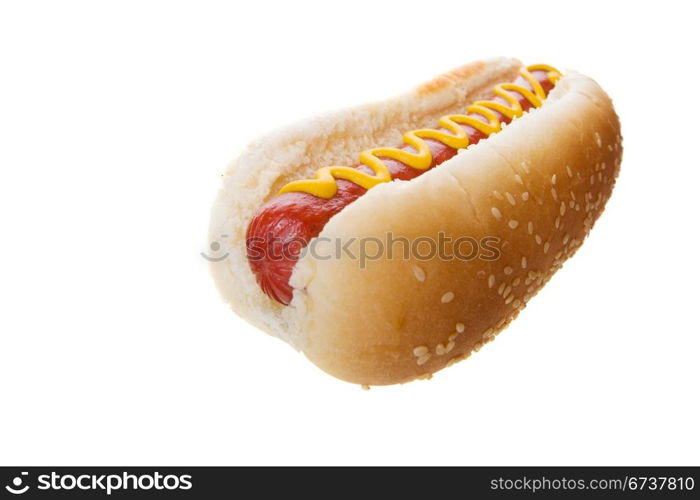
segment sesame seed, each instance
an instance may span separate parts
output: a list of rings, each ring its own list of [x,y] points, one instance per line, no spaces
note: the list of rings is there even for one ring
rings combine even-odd
[[[505,304],[508,304],[514,300],[514,296],[515,295],[511,294],[505,299]]]
[[[516,182],[517,182],[522,185],[524,184],[522,179],[519,174],[515,174],[515,177],[514,175]]]
[[[524,269],[528,268],[527,267],[527,259],[524,255],[521,260],[521,267]]]
[[[560,215],[563,216],[565,214],[566,210],[566,206],[565,202],[562,201],[560,207]]]
[[[532,221],[529,221],[528,224],[528,234],[532,235],[534,230],[534,225]]]
[[[555,228],[558,229],[560,225],[560,217],[556,217],[555,222]]]
[[[499,191],[495,190],[494,189],[493,194],[497,199],[502,200],[503,200],[503,197]]]
[[[524,171],[528,174],[530,174],[530,170],[529,165],[526,161],[521,162],[521,164]]]
[[[575,201],[574,200],[570,200],[569,203],[569,208],[574,208],[575,205]]]
[[[489,276],[488,280],[488,284],[489,288],[492,288],[494,286],[495,282],[495,277],[493,274]]]
[[[505,297],[507,297],[510,293],[512,291],[512,287],[511,286],[507,286],[504,290],[502,294]]]
[[[595,176],[592,174],[590,177],[590,183],[592,186],[595,182]]]
[[[603,162],[601,164],[601,170],[605,170],[606,168],[606,164],[607,163]]]
[[[540,236],[541,235],[536,234],[535,237],[536,242],[539,246],[542,242],[542,240]]]
[[[496,207],[492,207],[491,210],[491,212],[496,219],[500,220],[502,217],[500,210]]]
[[[506,285],[504,284],[506,283],[501,283],[501,284],[498,289],[498,294],[501,295]]]
[[[445,352],[448,353],[455,347],[455,342],[453,341],[449,341],[445,349]]]
[[[512,287],[514,288],[518,286],[520,283],[520,278],[516,278],[512,283]]]
[[[516,203],[516,201],[512,194],[508,192],[506,192],[506,197],[508,201],[511,205],[515,205]]]
[[[529,192],[526,191],[521,194],[521,197],[523,201],[527,201],[529,198]]]
[[[569,177],[573,177],[573,173],[569,165],[566,165],[566,169],[569,176]]]
[[[549,247],[550,247],[549,242],[545,242],[543,249],[543,250],[545,254],[548,253]]]
[[[557,194],[557,192],[555,188],[553,188],[555,187],[551,188],[551,194],[554,200],[557,201],[558,201]]]
[[[419,357],[424,355],[428,353],[428,348],[425,346],[418,346],[413,349],[413,352],[414,356]]]
[[[456,331],[459,333],[463,333],[465,329],[465,325],[462,323],[457,323],[456,326]]]
[[[419,366],[424,364],[430,359],[431,355],[429,353],[422,356],[417,359],[417,363]]]
[[[513,303],[513,308],[517,308],[521,305],[521,301],[518,299],[516,299]]]
[[[598,132],[595,132],[595,140],[599,148],[602,147],[602,143],[601,138]]]
[[[504,271],[504,274],[508,275],[512,274],[513,270],[510,266],[506,266],[503,271]]]
[[[455,296],[453,292],[446,292],[441,298],[441,302],[443,303],[447,303],[451,302],[454,298]]]
[[[416,265],[412,266],[413,273],[417,281],[421,282],[425,282],[426,276],[424,270],[420,267]]]
[[[508,226],[512,229],[514,229],[518,227],[518,221],[512,219],[508,222]]]
[[[613,151],[613,148],[611,144],[610,145],[609,143],[607,147],[609,151]]]
[[[554,186],[556,183],[557,178],[556,174],[553,174],[551,180],[551,182]]]
[[[569,235],[567,234],[565,234],[562,241],[562,242],[565,246],[569,240]]]
[[[435,353],[438,355],[442,355],[445,354],[445,346],[442,344],[438,344],[435,349]]]
[[[572,189],[570,192],[570,194],[572,199],[575,200],[576,200],[576,197],[574,192],[573,191]]]

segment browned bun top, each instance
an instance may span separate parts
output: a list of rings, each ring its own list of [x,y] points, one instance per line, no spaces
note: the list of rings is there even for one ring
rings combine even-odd
[[[497,238],[500,255],[494,260],[475,258],[471,260],[434,258],[424,261],[424,255],[367,261],[364,270],[351,258],[320,260],[308,255],[298,264],[293,284],[299,288],[293,306],[305,312],[299,316],[300,347],[319,367],[344,380],[370,385],[403,382],[431,374],[458,359],[462,359],[491,339],[512,320],[544,283],[581,244],[610,196],[619,167],[622,150],[618,121],[608,97],[590,78],[572,74],[561,80],[544,105],[415,180],[378,186],[332,219],[319,236],[331,241],[357,239],[349,248],[361,255],[360,241],[399,239],[429,238],[437,242],[442,234],[453,238],[446,254],[455,255],[455,241],[464,236],[480,242],[485,238]]]

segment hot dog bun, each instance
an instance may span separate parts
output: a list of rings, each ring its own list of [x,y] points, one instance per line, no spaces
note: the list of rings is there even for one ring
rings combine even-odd
[[[486,96],[494,84],[512,79],[522,65],[515,59],[496,59],[466,65],[439,77],[409,93],[390,100],[318,116],[256,140],[228,169],[212,213],[210,239],[219,242],[229,258],[210,266],[220,292],[233,309],[257,327],[290,343],[325,371],[341,379],[365,385],[393,384],[424,377],[473,352],[503,329],[582,242],[610,197],[619,168],[622,152],[619,122],[609,98],[593,80],[570,71],[559,81],[542,106],[412,181],[380,184],[333,217],[320,234],[319,253],[323,253],[325,242],[357,240],[347,248],[357,256],[359,238],[427,238],[439,239],[439,235],[500,238],[500,256],[497,260],[417,259],[384,258],[365,262],[364,268],[346,255],[324,260],[308,253],[297,262],[291,281],[295,294],[289,308],[276,303],[260,290],[246,261],[245,230],[256,209],[289,180],[310,176],[320,165],[352,164],[358,152],[371,146],[399,144],[402,131],[434,124],[441,115],[462,111],[468,103]]]

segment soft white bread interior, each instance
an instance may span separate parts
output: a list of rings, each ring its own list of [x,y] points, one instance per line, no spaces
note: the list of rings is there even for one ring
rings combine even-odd
[[[440,115],[462,111],[469,102],[488,95],[493,84],[514,79],[520,65],[516,60],[500,59],[465,66],[398,98],[315,118],[256,141],[228,170],[213,213],[210,238],[222,242],[230,258],[212,265],[212,272],[220,290],[233,309],[258,327],[291,343],[322,369],[341,379],[365,385],[393,384],[427,376],[478,349],[511,321],[543,284],[581,244],[609,198],[620,166],[622,151],[619,123],[609,98],[593,80],[571,72],[561,79],[540,108],[525,115],[501,131],[410,182],[393,182],[377,186],[331,219],[319,236],[318,254],[330,254],[326,241],[355,241],[347,248],[357,256],[361,239],[405,239],[450,237],[499,238],[499,257],[495,260],[384,258],[363,263],[345,256],[324,260],[308,254],[297,263],[291,282],[295,289],[293,302],[285,308],[262,294],[245,260],[245,230],[255,210],[285,182],[310,175],[316,168],[329,164],[353,164],[359,151],[370,147],[399,144],[402,131],[434,125]]]

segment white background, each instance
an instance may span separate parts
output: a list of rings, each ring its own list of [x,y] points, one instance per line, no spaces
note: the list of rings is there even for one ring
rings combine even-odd
[[[375,2],[330,2],[2,2],[0,12],[0,463],[14,464],[700,464],[699,412],[700,339],[698,323],[698,184],[697,59],[698,35],[691,3],[591,2]],[[505,332],[469,360],[436,375],[432,381],[366,391],[327,376],[286,345],[248,326],[222,304],[203,260],[209,213],[225,164],[257,134],[312,113],[389,96],[464,62],[495,55],[577,69],[597,79],[614,99],[623,127],[625,155],[616,192],[586,244]]]

